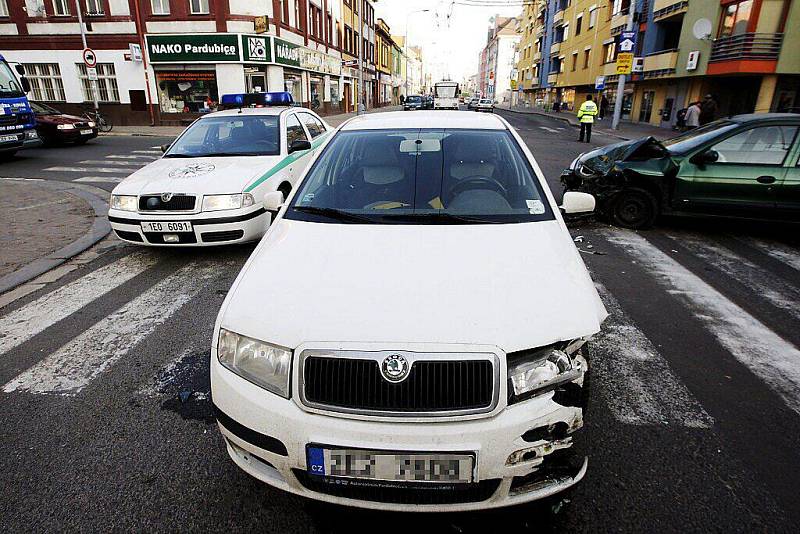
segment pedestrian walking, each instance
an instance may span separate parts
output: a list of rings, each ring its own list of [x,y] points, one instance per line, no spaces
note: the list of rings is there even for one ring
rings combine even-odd
[[[577,113],[577,117],[580,122],[580,127],[579,142],[583,142],[585,137],[587,143],[589,143],[591,138],[591,134],[594,118],[598,113],[598,108],[591,94],[587,94],[585,102],[580,107]]]
[[[608,109],[609,105],[609,102],[605,95],[602,95],[600,100],[599,113],[599,118],[600,120],[604,119],[607,114]]]
[[[400,104],[403,105],[404,105],[406,99],[405,95],[401,94],[400,97]]]
[[[552,110],[557,113],[560,111],[560,103],[561,102],[557,101],[555,102],[554,102]]]
[[[701,111],[701,107],[699,102],[693,102],[687,109],[684,122],[685,122],[685,130],[691,130],[697,128],[700,124]]]
[[[700,108],[699,125],[704,125],[715,120],[718,112],[718,106],[716,101],[711,94],[707,94],[701,104]]]

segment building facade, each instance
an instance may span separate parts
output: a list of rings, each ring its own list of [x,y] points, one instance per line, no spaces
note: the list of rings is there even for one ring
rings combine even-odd
[[[518,67],[522,105],[548,107],[555,101],[572,110],[590,92],[613,107],[616,96],[617,38],[632,17],[637,39],[633,73],[627,77],[622,104],[622,119],[669,128],[675,127],[678,111],[710,93],[718,103],[718,116],[752,112],[799,110],[800,104],[800,26],[800,6],[790,0],[611,0],[607,2],[592,0],[539,0],[525,6],[521,15]]]
[[[480,90],[483,97],[496,100],[501,103],[511,103],[512,81],[516,79],[515,72],[517,68],[515,64],[515,58],[517,46],[521,38],[517,30],[517,19],[513,17],[494,16],[492,20],[492,25],[487,32],[487,42],[480,55],[479,62]]]
[[[32,98],[55,105],[66,112],[78,112],[97,94],[102,110],[118,124],[185,124],[203,114],[216,109],[222,94],[270,90],[291,92],[296,102],[323,115],[355,110],[358,69],[342,66],[342,60],[356,58],[357,46],[363,46],[365,82],[368,107],[372,106],[376,96],[374,57],[374,9],[371,0],[37,0],[0,0],[7,8],[7,17],[0,11],[0,49],[9,61],[22,64],[33,85]],[[90,73],[82,59],[83,46],[76,8],[81,5],[88,47],[97,53],[96,81],[89,80]],[[363,13],[363,21],[354,11]],[[349,41],[344,40],[350,27]]]
[[[377,91],[376,106],[386,106],[392,104],[393,89],[392,75],[393,65],[393,61],[392,57],[394,45],[391,35],[390,28],[384,20],[379,18],[375,26],[375,47],[376,51],[375,66],[377,73],[376,77],[377,81],[376,87]]]

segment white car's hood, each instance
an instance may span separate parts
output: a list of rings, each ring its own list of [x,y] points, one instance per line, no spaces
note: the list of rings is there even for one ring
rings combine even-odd
[[[235,283],[223,309],[220,326],[292,349],[305,342],[402,343],[457,343],[495,345],[508,352],[531,348],[596,333],[607,314],[571,238],[558,221],[491,225],[376,225],[312,223],[281,219],[271,229]]]
[[[211,194],[238,193],[242,191],[248,184],[268,171],[281,160],[281,156],[236,156],[232,157],[175,158],[161,158],[138,170],[125,179],[115,188],[114,193],[132,195],[167,192],[180,193]]]

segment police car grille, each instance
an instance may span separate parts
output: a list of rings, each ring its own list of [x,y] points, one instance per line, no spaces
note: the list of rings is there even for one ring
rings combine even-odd
[[[175,195],[171,197],[169,201],[165,202],[161,199],[160,195],[144,195],[139,198],[139,211],[190,211],[194,209],[196,200],[195,196],[185,195]]]
[[[379,363],[373,360],[323,357],[308,357],[304,365],[304,388],[305,400],[313,405],[328,407],[334,411],[340,409],[380,413],[412,413],[470,411],[488,409],[493,405],[494,367],[490,360],[473,360],[455,361],[449,360],[417,361],[412,364],[407,378],[399,383],[391,383],[384,379],[379,368]]]

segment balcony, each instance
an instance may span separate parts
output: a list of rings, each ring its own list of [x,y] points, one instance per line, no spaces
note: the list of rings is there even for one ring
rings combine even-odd
[[[655,0],[653,7],[653,20],[656,21],[664,19],[687,11],[689,2],[686,0]]]
[[[563,21],[564,17],[564,11],[563,9],[555,12],[553,19],[553,24],[556,24]]]
[[[548,74],[547,81],[549,85],[553,85],[557,83],[559,73],[550,73],[552,74]]]
[[[675,74],[678,57],[678,49],[670,49],[648,54],[644,59],[643,68],[644,78],[650,78],[662,77]]]
[[[555,42],[551,44],[550,52],[552,56],[552,54],[557,54],[561,51],[562,43],[560,42]]]
[[[533,61],[535,62],[537,62],[542,59],[541,58],[542,56],[541,51],[535,51],[533,55]]]
[[[606,63],[602,65],[602,74],[607,77],[612,75],[616,75],[616,62],[609,62],[611,63]]]
[[[709,59],[707,74],[745,73],[760,73],[764,74],[774,72],[781,49],[783,37],[783,33],[747,33],[739,35],[714,39]]]
[[[625,28],[628,18],[628,10],[623,10],[617,14],[613,16],[610,23],[610,27],[612,30],[612,34],[618,29],[617,33]]]

